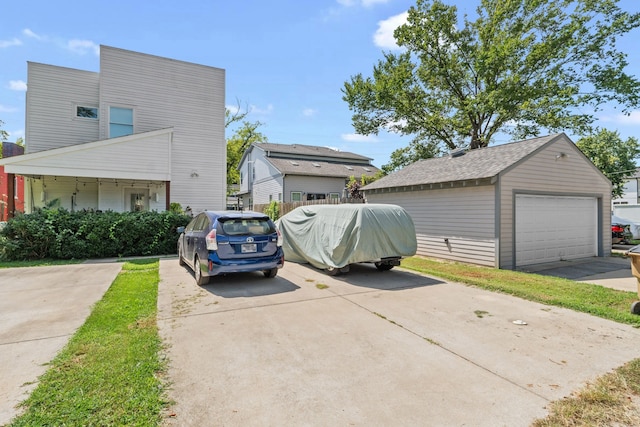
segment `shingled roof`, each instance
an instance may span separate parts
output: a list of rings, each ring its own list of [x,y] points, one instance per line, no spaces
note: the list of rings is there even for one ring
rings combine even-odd
[[[347,160],[368,161],[372,160],[371,158],[353,153],[349,152],[341,151],[325,147],[297,144],[292,144],[254,143],[253,146],[267,152],[269,157],[281,157],[277,154],[288,155],[285,157],[302,156],[327,157],[345,161]]]
[[[472,150],[458,157],[448,156],[421,160],[363,187],[364,191],[369,190],[426,184],[432,184],[457,181],[474,180],[494,177],[504,170],[518,162],[543,146],[565,134],[555,134],[547,136],[495,146]]]
[[[348,178],[352,176],[359,178],[363,175],[370,176],[375,176],[379,169],[372,165],[366,164],[339,163],[311,160],[291,159],[268,157],[267,160],[279,171],[283,174],[288,175],[322,176],[333,177],[341,177]]]

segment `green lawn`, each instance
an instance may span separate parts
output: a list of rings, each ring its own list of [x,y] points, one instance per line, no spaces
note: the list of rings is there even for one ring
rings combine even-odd
[[[72,338],[68,344],[52,362],[47,372],[42,376],[36,389],[23,404],[26,410],[23,415],[13,420],[10,426],[157,426],[161,419],[161,411],[165,404],[162,385],[159,376],[165,367],[159,359],[161,344],[156,325],[158,274],[159,263],[157,259],[124,262],[122,270],[102,299],[97,303],[88,319]]]

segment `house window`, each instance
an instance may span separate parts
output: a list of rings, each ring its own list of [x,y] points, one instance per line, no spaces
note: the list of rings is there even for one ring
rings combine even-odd
[[[244,181],[244,174],[241,170],[240,172],[240,184],[242,185]]]
[[[302,196],[301,192],[291,192],[291,202],[298,202],[302,201]]]
[[[133,109],[117,107],[110,107],[109,122],[109,137],[111,138],[133,134]]]
[[[97,107],[93,107],[77,105],[76,108],[76,117],[83,118],[97,119],[98,117],[98,109]]]
[[[336,200],[340,199],[340,194],[338,193],[330,193],[330,199],[332,200]]]
[[[273,195],[271,193],[269,196],[269,201],[270,203],[273,199]]]
[[[322,193],[308,193],[307,196],[307,200],[322,200],[326,199],[326,194]]]
[[[280,202],[282,199],[282,193],[278,193],[278,201]]]

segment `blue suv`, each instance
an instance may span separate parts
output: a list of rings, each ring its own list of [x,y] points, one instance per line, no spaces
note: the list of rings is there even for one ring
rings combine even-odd
[[[179,261],[181,265],[188,265],[194,272],[195,279],[198,285],[202,286],[208,284],[210,277],[228,273],[262,271],[265,277],[274,278],[284,263],[281,235],[273,221],[264,214],[256,212],[226,211],[205,211],[196,216],[187,226],[177,228],[180,234],[177,245]]]

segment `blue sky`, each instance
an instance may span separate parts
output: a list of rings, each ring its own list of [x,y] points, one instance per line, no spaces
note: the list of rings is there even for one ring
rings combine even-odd
[[[99,72],[99,45],[106,45],[226,69],[226,105],[232,108],[239,102],[250,110],[247,120],[265,123],[259,130],[273,143],[321,145],[370,156],[378,167],[388,162],[392,151],[408,144],[410,138],[387,133],[367,137],[356,135],[351,124],[351,113],[342,98],[341,87],[351,76],[361,72],[367,77],[384,52],[394,48],[392,32],[414,0],[255,0],[235,1],[223,0],[167,2],[151,2],[114,0],[107,2],[24,1],[5,1],[2,7],[3,22],[0,31],[0,117],[11,141],[24,136],[25,97],[28,61]],[[611,106],[600,113],[598,125],[617,131],[624,137],[640,137],[640,110],[624,117]],[[619,49],[627,53],[630,64],[627,71],[640,77],[640,51],[637,47],[640,31],[636,29],[618,42]],[[473,15],[479,0],[456,0],[459,11]],[[630,12],[640,11],[638,0],[621,0],[619,5]],[[493,143],[508,143],[508,137],[499,135]]]

